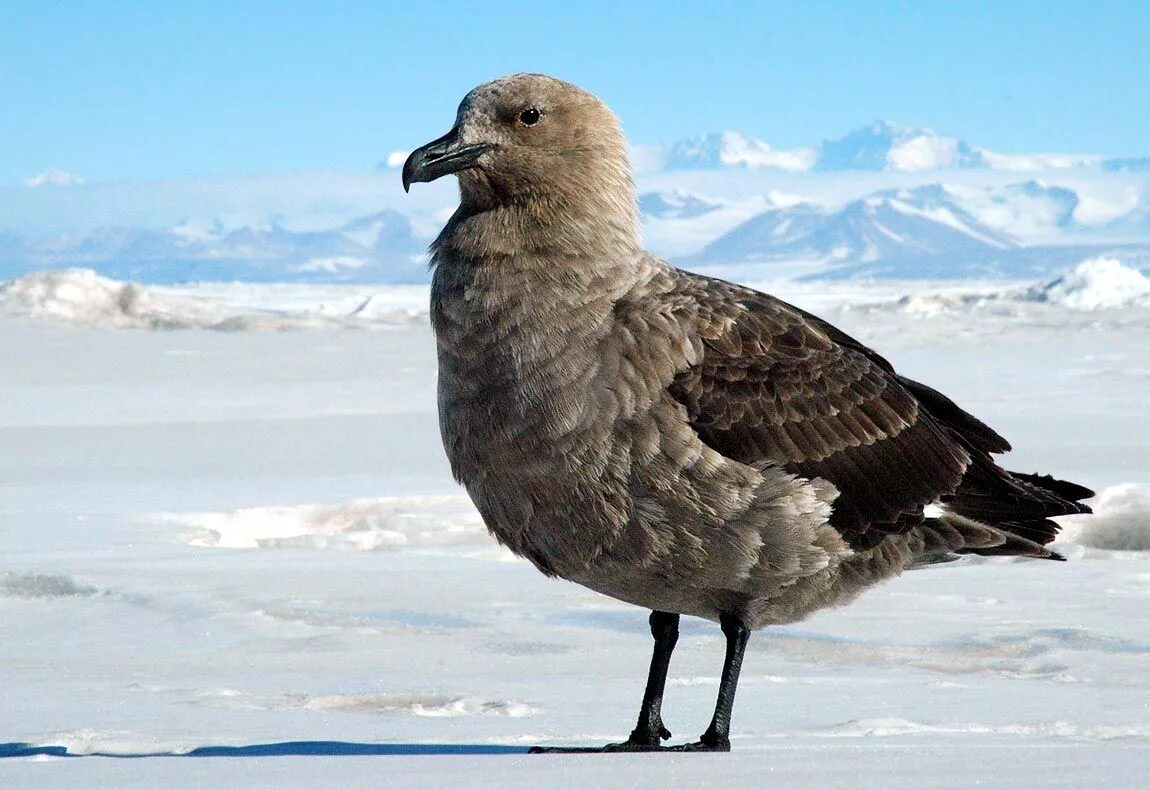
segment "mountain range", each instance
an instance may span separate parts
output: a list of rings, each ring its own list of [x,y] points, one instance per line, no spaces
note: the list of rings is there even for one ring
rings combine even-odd
[[[1068,234],[1063,243],[1030,244],[1010,232],[1011,223],[988,221],[986,208],[965,200],[939,183],[907,189],[879,191],[833,210],[807,203],[768,209],[735,226],[680,263],[690,268],[763,269],[806,263],[810,276],[829,277],[857,276],[915,278],[990,277],[1029,277],[1046,275],[1086,257],[1101,255],[1115,256],[1137,265],[1150,264],[1150,243],[1107,242],[1104,234]],[[995,197],[998,207],[1009,201],[1028,201],[1039,206],[1027,216],[1031,223],[1038,214],[1050,228],[1076,229],[1073,214],[1078,198],[1069,190],[1030,182],[1008,187]],[[1015,218],[1013,225],[1027,224]]]
[[[653,147],[652,157],[663,170],[705,169],[723,167],[771,167],[787,171],[841,172],[854,171],[919,172],[944,169],[986,169],[1024,171],[1093,167],[1114,172],[1150,172],[1150,157],[1124,157],[1110,158],[1094,155],[1055,154],[1007,154],[995,153],[957,138],[940,134],[931,129],[877,121],[840,137],[827,139],[815,146],[786,149],[775,148],[763,141],[734,132],[712,133]]]
[[[0,277],[11,277],[38,269],[79,267],[90,268],[112,278],[154,283],[230,280],[248,281],[339,282],[414,282],[426,278],[426,241],[415,238],[410,220],[397,212],[385,211],[355,219],[339,227],[318,231],[291,231],[275,223],[226,230],[218,224],[207,228],[183,226],[160,229],[121,227],[101,227],[85,233],[65,234],[29,241],[11,234],[0,236]]]
[[[1150,157],[1109,158],[1090,155],[1004,155],[925,129],[878,122],[809,148],[782,149],[731,131],[639,150],[638,199],[646,243],[658,253],[688,267],[762,279],[794,271],[817,277],[907,277],[1024,276],[1047,274],[1090,255],[1107,254],[1141,266],[1150,262]],[[400,190],[394,164],[403,160],[400,152],[387,158],[391,167],[358,176],[286,174],[235,181],[106,186],[55,173],[0,192],[0,279],[44,268],[86,267],[115,278],[164,283],[207,280],[362,282],[426,282],[426,247],[454,204],[454,188],[445,181],[406,197]]]

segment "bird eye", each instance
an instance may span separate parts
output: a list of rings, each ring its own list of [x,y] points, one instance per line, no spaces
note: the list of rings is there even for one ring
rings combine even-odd
[[[532,126],[538,123],[541,117],[541,112],[535,108],[529,108],[522,112],[519,117],[520,122],[527,126]]]

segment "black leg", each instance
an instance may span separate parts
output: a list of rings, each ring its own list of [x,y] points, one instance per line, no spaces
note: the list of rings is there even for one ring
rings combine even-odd
[[[744,652],[749,639],[750,631],[741,619],[733,615],[723,615],[720,619],[721,628],[726,638],[726,651],[714,716],[708,728],[696,743],[685,744],[672,749],[684,751],[730,751],[729,737],[731,716]]]
[[[649,619],[651,632],[655,642],[645,691],[637,724],[627,741],[608,745],[604,747],[534,747],[530,751],[536,753],[554,752],[639,751],[654,751],[660,749],[660,741],[672,736],[663,724],[661,717],[661,706],[670,659],[678,638],[679,614],[653,611]]]
[[[671,734],[663,724],[661,717],[661,707],[670,660],[678,638],[679,614],[653,611],[649,619],[651,632],[655,642],[645,691],[637,724],[627,741],[617,746],[624,749],[631,747],[658,747],[661,741],[670,738]]]

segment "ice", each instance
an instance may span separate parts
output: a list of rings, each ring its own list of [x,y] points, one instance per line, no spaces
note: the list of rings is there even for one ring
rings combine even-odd
[[[925,724],[898,718],[881,718],[848,722],[809,733],[821,737],[888,737],[912,734],[956,734],[969,733],[1015,735],[1038,735],[1077,740],[1100,740],[1129,739],[1150,740],[1150,726],[1127,725],[1123,726],[1106,726],[1083,728],[1064,721],[1045,722],[1025,725],[994,725],[973,723]]]
[[[45,598],[88,596],[98,593],[94,587],[78,584],[73,578],[63,575],[13,573],[0,573],[0,597]]]
[[[7,290],[0,322],[0,667],[0,783],[7,787],[142,786],[564,786],[999,787],[1139,787],[1150,768],[1148,693],[1150,574],[1150,436],[1144,416],[1150,373],[1150,311],[1137,305],[1088,311],[1024,298],[1035,282],[771,281],[759,285],[827,318],[878,350],[905,374],[939,388],[1013,441],[1008,468],[1052,473],[1095,488],[1097,516],[1067,518],[1057,547],[1069,562],[970,560],[916,571],[803,623],[756,632],[750,642],[733,723],[734,755],[528,756],[535,743],[590,745],[625,738],[634,723],[650,653],[647,613],[546,577],[493,542],[445,463],[437,429],[435,349],[426,313],[427,287],[223,284],[138,288],[136,314],[116,307],[125,284],[81,275],[34,288],[36,306],[74,288],[65,316],[35,316]],[[663,710],[676,742],[697,736],[711,716],[724,642],[715,624],[685,618]],[[198,311],[207,316],[276,316],[298,332],[157,331]],[[403,318],[372,332],[373,315]]]
[[[157,521],[183,525],[197,530],[182,534],[182,540],[193,546],[228,548],[325,548],[334,547],[365,550],[397,545],[490,544],[481,519],[465,495],[447,495],[362,500],[336,506],[255,507],[220,513],[156,514]]]
[[[1118,551],[1150,551],[1150,486],[1128,483],[1108,487],[1099,492],[1092,504],[1096,515],[1091,519],[1071,519],[1059,540],[1094,548]]]
[[[1036,284],[1023,281],[998,282],[970,280],[931,284],[926,282],[890,299],[890,285],[885,299],[872,301],[860,298],[868,289],[856,287],[856,298],[844,308],[866,312],[890,310],[923,317],[936,317],[958,313],[977,314],[984,320],[993,316],[1025,322],[1041,321],[1081,327],[1102,322],[1133,325],[1143,329],[1150,321],[1150,280],[1142,272],[1115,259],[1087,259],[1058,276]]]
[[[1029,292],[1035,300],[1056,303],[1072,309],[1092,311],[1134,306],[1150,306],[1150,279],[1138,270],[1124,265],[1121,261],[1111,258],[1094,258],[1082,262],[1061,277]]]
[[[184,328],[216,326],[228,317],[215,305],[186,300],[158,298],[140,285],[115,281],[98,275],[92,270],[70,269],[62,271],[38,272],[0,286],[0,299],[8,312],[56,319],[81,325],[120,328]]]
[[[93,328],[124,329],[208,329],[226,331],[270,331],[291,329],[384,326],[404,323],[424,312],[425,298],[418,307],[411,299],[396,300],[396,293],[362,295],[363,289],[328,287],[327,293],[338,293],[345,305],[333,307],[330,302],[313,299],[325,289],[295,289],[309,294],[309,303],[302,310],[298,305],[285,309],[264,305],[241,304],[237,305],[201,296],[194,287],[160,289],[104,277],[89,269],[43,270],[0,284],[0,313],[10,316],[28,316]],[[209,285],[206,292],[219,294],[227,286]],[[252,290],[236,284],[231,290],[241,294]],[[274,291],[274,287],[264,287],[262,293]],[[427,289],[415,289],[421,297]]]

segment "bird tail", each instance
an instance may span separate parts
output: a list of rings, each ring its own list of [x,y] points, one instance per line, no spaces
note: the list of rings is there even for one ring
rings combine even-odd
[[[915,535],[921,542],[921,546],[916,546],[915,561],[911,567],[921,567],[955,560],[965,553],[986,556],[1016,556],[1055,560],[1065,560],[1061,555],[1039,544],[1005,530],[954,513],[946,512],[939,516],[926,519],[914,529]]]
[[[1036,557],[1031,547],[1041,548],[1054,540],[1061,528],[1052,518],[1061,516],[1091,513],[1091,508],[1080,501],[1094,496],[1094,492],[1082,486],[1045,475],[1010,472],[997,466],[987,457],[975,456],[957,491],[943,502],[944,508],[951,514],[980,523],[1003,533],[1009,538],[1002,546],[967,549],[966,553],[989,555],[1018,554]],[[1055,553],[1042,549],[1051,559],[1060,558]]]
[[[1094,492],[1082,486],[1045,475],[1010,472],[997,465],[990,455],[1010,451],[1010,444],[992,429],[962,409],[946,396],[927,386],[900,376],[899,381],[969,452],[970,462],[956,491],[943,499],[940,503],[948,514],[969,520],[1001,532],[1007,539],[1000,545],[955,549],[962,553],[1058,557],[1052,552],[1041,548],[1054,540],[1060,528],[1052,519],[1060,516],[1091,513],[1091,509],[1081,501],[1093,496]],[[1045,554],[1036,554],[1033,547],[1037,547]]]

